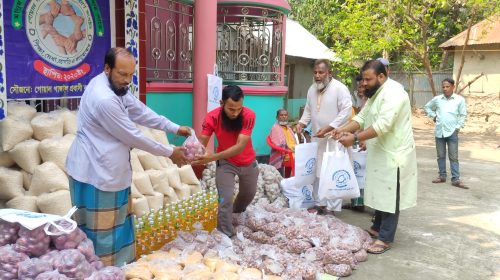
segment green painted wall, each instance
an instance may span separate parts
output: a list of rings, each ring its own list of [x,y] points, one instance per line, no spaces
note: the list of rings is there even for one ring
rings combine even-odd
[[[270,154],[270,149],[266,142],[266,138],[269,133],[272,126],[275,122],[276,111],[280,108],[284,108],[284,101],[283,96],[264,96],[246,95],[244,102],[244,106],[251,108],[256,114],[256,124],[252,136],[252,142],[258,156]],[[192,93],[147,93],[146,98],[146,105],[159,114],[168,118],[178,124],[192,126]],[[168,134],[169,142],[175,145],[180,145],[184,142],[184,137],[177,137],[172,134]]]
[[[306,98],[299,98],[297,99],[288,99],[287,104],[287,108],[289,115],[289,119],[292,120],[298,120],[300,117],[300,107],[305,105],[306,103]]]
[[[147,93],[146,98],[146,105],[157,113],[166,117],[177,124],[182,125],[192,126],[192,93]],[[182,145],[185,138],[176,136],[175,134],[167,133],[169,142],[177,146]]]

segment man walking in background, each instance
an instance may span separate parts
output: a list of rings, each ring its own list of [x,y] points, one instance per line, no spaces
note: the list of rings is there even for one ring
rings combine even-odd
[[[321,167],[323,154],[326,150],[327,138],[324,138],[325,134],[343,125],[350,119],[353,110],[352,105],[351,96],[347,87],[340,82],[334,79],[331,75],[331,65],[329,61],[324,59],[314,61],[313,83],[307,92],[307,99],[303,114],[296,127],[297,133],[301,133],[304,128],[311,122],[313,141],[318,141],[317,164],[316,180],[313,185],[314,189],[313,193],[317,203],[319,213],[327,211],[341,211],[342,203],[341,199],[322,201],[318,201],[318,196],[319,178]]]
[[[446,182],[447,175],[446,166],[446,149],[448,146],[448,155],[450,163],[451,175],[451,182],[453,186],[465,189],[468,189],[460,179],[458,156],[458,135],[461,128],[463,128],[467,115],[466,106],[464,98],[454,92],[455,88],[455,84],[454,80],[447,78],[442,81],[442,86],[443,94],[436,96],[425,105],[424,108],[428,117],[432,118],[435,123],[435,135],[437,158],[439,173],[438,177],[431,182],[436,183],[442,183]]]

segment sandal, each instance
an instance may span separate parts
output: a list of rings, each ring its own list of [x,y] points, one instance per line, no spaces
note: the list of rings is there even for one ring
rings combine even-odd
[[[446,182],[446,178],[440,177],[435,178],[437,179],[432,180],[432,183],[442,183]]]
[[[391,246],[385,243],[381,244],[382,243],[376,243],[378,240],[374,242],[373,242],[367,250],[368,253],[373,254],[381,254],[391,249]],[[381,240],[380,242],[382,242]]]

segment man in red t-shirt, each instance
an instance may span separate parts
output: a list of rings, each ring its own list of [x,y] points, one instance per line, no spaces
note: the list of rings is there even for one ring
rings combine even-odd
[[[194,161],[193,164],[205,164],[212,161],[217,161],[216,174],[216,184],[219,195],[218,222],[218,230],[229,236],[234,235],[232,223],[232,213],[242,213],[253,199],[256,192],[259,169],[255,159],[256,155],[252,145],[251,135],[255,122],[255,113],[248,108],[243,106],[244,95],[240,87],[233,85],[224,87],[222,94],[221,107],[213,110],[206,115],[199,140],[205,147],[214,132],[217,138],[218,144],[215,154],[208,153]],[[235,175],[239,176],[239,191],[233,203],[235,180]]]

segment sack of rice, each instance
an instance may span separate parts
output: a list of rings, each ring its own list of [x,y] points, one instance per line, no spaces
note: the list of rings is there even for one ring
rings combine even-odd
[[[171,188],[168,183],[168,179],[158,182],[155,184],[153,186],[154,191],[159,192],[163,194],[164,194],[168,193]]]
[[[56,111],[61,117],[63,120],[63,131],[64,135],[69,134],[76,134],[77,130],[77,119],[76,114],[73,113],[69,110],[65,108]]]
[[[36,113],[37,113],[35,108],[30,106],[23,101],[22,102],[12,101],[8,103],[8,112],[9,116],[18,118],[19,119],[23,119],[29,121],[34,117]]]
[[[141,217],[149,213],[149,208],[148,201],[145,196],[141,198],[133,198],[132,201],[132,210],[134,214],[138,217]]]
[[[157,158],[160,163],[161,164],[163,168],[167,168],[173,165],[172,161],[169,158],[161,156],[158,156]],[[170,160],[170,163],[169,163],[168,159],[169,160]]]
[[[15,163],[13,159],[11,157],[8,152],[2,150],[2,148],[0,145],[0,167],[10,167],[14,165]]]
[[[169,187],[164,190],[164,205],[171,203],[176,203],[180,200],[179,199],[176,193],[173,188]]]
[[[33,176],[32,174],[25,171],[26,170],[21,170],[21,172],[23,176],[23,186],[26,191],[28,191],[31,185],[32,177]]]
[[[4,200],[0,200],[0,209],[2,209],[7,208],[6,203],[8,201]]]
[[[61,190],[69,190],[69,181],[67,176],[55,163],[51,162],[46,162],[35,168],[32,179],[31,185],[29,189],[29,192],[31,195],[38,196],[42,194],[47,193],[55,192]]]
[[[134,198],[139,198],[144,197],[144,194],[143,196],[132,181],[131,188],[131,197]]]
[[[45,139],[40,142],[39,151],[43,162],[52,162],[56,164],[61,170],[66,171],[65,164],[66,158],[73,141],[74,137],[70,134],[66,135],[68,136],[62,137],[56,137]]]
[[[148,138],[152,140],[156,140],[155,139],[152,133],[151,134],[151,129],[147,127],[136,124],[137,128]]]
[[[11,117],[7,117],[2,121],[0,123],[0,140],[3,151],[8,151],[13,148],[16,144],[29,139],[33,136],[33,129],[28,121]]]
[[[11,169],[2,167],[0,167],[0,200],[9,200],[15,197],[24,195],[23,180],[23,176],[21,172],[16,170]]]
[[[178,198],[181,200],[183,200],[189,198],[190,194],[191,194],[191,190],[189,185],[182,183],[180,187],[178,188],[174,188],[175,193],[176,193]]]
[[[148,205],[150,209],[154,210],[158,210],[163,207],[163,201],[164,195],[158,192],[155,192],[154,195],[147,195],[145,196],[148,202]]]
[[[163,168],[159,161],[158,161],[157,157],[150,153],[140,150],[139,149],[137,154],[143,168],[145,170],[153,169],[158,170]]]
[[[154,190],[153,188],[148,174],[144,172],[133,172],[133,176],[132,179],[134,184],[142,195],[154,195]]]
[[[180,187],[182,183],[179,174],[177,166],[173,166],[166,169],[164,170],[166,170],[169,183],[169,185],[175,189],[176,188],[180,188]]]
[[[198,184],[200,183],[194,172],[194,171],[191,165],[185,165],[179,168],[179,175],[182,183],[189,184]]]
[[[37,205],[42,213],[58,215],[63,216],[72,208],[70,192],[67,190],[60,190],[55,192],[49,193],[45,193],[37,197]]]
[[[39,210],[37,204],[37,197],[33,196],[18,196],[8,201],[6,204],[7,207],[10,208],[28,211],[35,212],[39,212]]]
[[[59,114],[55,113],[47,113],[34,117],[31,121],[31,125],[33,129],[33,137],[36,139],[41,141],[48,138],[57,137],[63,137],[63,130],[64,122],[62,118]]]
[[[144,172],[144,170],[139,159],[137,154],[139,150],[137,149],[132,149],[130,153],[130,158],[132,171],[137,172]]]
[[[151,183],[153,186],[153,187],[163,181],[167,181],[168,182],[167,174],[165,170],[148,170],[145,172],[149,175],[151,182]]]
[[[194,194],[202,191],[202,188],[200,184],[189,184],[191,194]]]
[[[14,148],[9,151],[9,154],[19,167],[26,171],[30,173],[34,173],[34,169],[41,164],[41,158],[38,150],[40,141],[32,139],[26,140],[17,144]]]
[[[165,132],[161,130],[151,129],[150,130],[150,131],[156,141],[166,146],[169,146],[169,142],[167,136]]]

